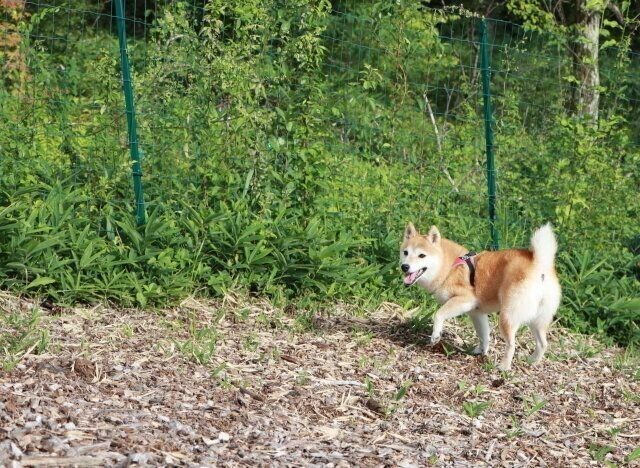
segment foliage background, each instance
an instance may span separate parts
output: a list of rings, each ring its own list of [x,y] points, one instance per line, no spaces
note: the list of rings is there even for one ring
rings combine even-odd
[[[478,250],[488,245],[485,165],[476,14],[464,9],[432,9],[417,1],[344,2],[317,0],[127,2],[129,46],[133,65],[148,217],[146,225],[136,227],[115,25],[110,3],[85,0],[37,5],[30,2],[3,2],[3,64],[6,74],[0,93],[0,286],[22,293],[43,296],[62,304],[103,301],[142,306],[169,304],[189,294],[216,295],[239,289],[312,308],[340,299],[354,301],[369,309],[386,300],[421,308],[421,318],[435,309],[420,291],[403,289],[397,273],[397,247],[404,223],[411,219],[424,229],[436,223],[445,235]],[[559,264],[565,297],[559,316],[562,323],[580,331],[601,333],[627,346],[640,342],[640,276],[638,63],[632,32],[605,20],[601,50],[602,99],[596,127],[567,111],[567,100],[575,83],[565,45],[573,36],[529,2],[509,2],[497,19],[489,20],[499,192],[499,227],[503,246],[527,246],[532,228],[551,219],[561,241]]]

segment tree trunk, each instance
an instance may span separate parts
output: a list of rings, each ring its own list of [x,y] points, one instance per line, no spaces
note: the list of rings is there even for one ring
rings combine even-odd
[[[587,8],[587,0],[576,0],[577,5],[575,26],[578,32],[576,39],[572,45],[573,71],[577,82],[572,93],[572,107],[577,116],[590,117],[594,122],[598,120],[599,98],[599,88],[600,82],[598,62],[599,42],[599,34],[601,15],[601,11]]]

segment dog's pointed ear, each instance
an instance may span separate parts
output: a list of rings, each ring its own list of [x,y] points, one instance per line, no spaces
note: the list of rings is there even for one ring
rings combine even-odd
[[[441,239],[441,235],[437,227],[432,225],[427,235],[428,240],[432,242],[433,244],[437,244],[439,243]]]
[[[404,236],[406,240],[410,239],[418,234],[418,233],[413,223],[409,222],[406,226]]]

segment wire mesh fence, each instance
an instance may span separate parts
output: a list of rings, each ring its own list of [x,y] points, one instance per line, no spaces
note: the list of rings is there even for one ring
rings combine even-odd
[[[600,57],[600,125],[595,129],[571,115],[567,104],[578,84],[572,77],[573,60],[561,38],[503,21],[483,18],[460,9],[430,9],[417,2],[321,2],[122,1],[122,14],[118,14],[119,1],[3,1],[1,38],[5,85],[0,88],[1,187],[5,197],[39,184],[71,186],[78,191],[96,231],[112,236],[119,219],[147,213],[159,211],[192,217],[191,208],[238,210],[241,203],[251,217],[276,219],[284,211],[297,210],[301,224],[315,218],[326,227],[374,240],[361,249],[369,261],[388,261],[403,223],[411,219],[423,226],[439,224],[445,234],[478,249],[492,244],[487,174],[497,180],[496,229],[504,245],[523,245],[527,231],[547,219],[555,222],[565,242],[588,238],[597,246],[628,249],[639,227],[619,219],[634,220],[638,127],[637,54],[617,47],[603,48]],[[487,167],[486,110],[483,98],[492,91],[492,125],[496,167]],[[121,16],[131,69],[130,79],[123,67],[117,31]],[[483,92],[481,26],[486,25],[487,81]],[[133,87],[129,112],[125,106],[122,72]],[[131,163],[131,144],[139,146],[140,168]],[[127,133],[134,104],[138,135]],[[132,177],[140,180],[145,192],[133,188]],[[590,215],[599,212],[595,225]]]

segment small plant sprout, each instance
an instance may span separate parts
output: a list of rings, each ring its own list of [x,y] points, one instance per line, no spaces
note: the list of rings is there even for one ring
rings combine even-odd
[[[505,434],[508,439],[510,439],[518,437],[523,433],[521,424],[519,420],[515,416],[511,416],[511,419],[510,428],[505,431]]]
[[[491,361],[493,360],[488,359],[484,359],[481,364],[481,366],[485,372],[489,373],[495,370],[496,366],[494,362]]]
[[[306,371],[302,371],[297,374],[295,381],[296,385],[303,386],[309,383],[311,379],[311,378],[310,374]]]
[[[457,382],[457,386],[459,391],[462,392],[466,392],[468,388],[468,384],[466,381],[462,380]]]
[[[364,386],[367,394],[371,399],[375,394],[375,390],[374,386],[373,381],[370,377],[366,377],[364,381]]]
[[[373,336],[373,332],[366,330],[362,330],[354,328],[352,332],[352,335],[356,343],[361,346],[365,346],[371,343]]]
[[[630,454],[626,456],[625,461],[630,464],[632,462],[638,460],[640,460],[640,447],[636,447]]]
[[[260,342],[259,341],[255,336],[251,335],[245,338],[244,343],[244,348],[247,350],[252,352],[257,350],[259,346]]]
[[[611,427],[613,428],[609,428],[606,432],[614,439],[622,432],[622,428],[620,427]]]
[[[121,330],[123,336],[127,338],[131,338],[134,334],[134,332],[133,328],[130,324],[126,323],[122,325]]]
[[[387,406],[386,414],[391,414],[397,411],[401,406],[401,402],[405,397],[409,389],[413,383],[411,380],[404,380],[393,395],[390,402]]]
[[[457,382],[458,390],[466,397],[471,395],[476,396],[480,396],[488,391],[487,387],[481,384],[473,385],[475,386],[470,386],[465,380]]]
[[[215,379],[222,377],[226,374],[227,364],[223,362],[217,366],[210,371],[210,374],[212,378],[217,378]]]
[[[623,388],[622,391],[623,398],[628,401],[640,404],[640,393],[636,392],[626,389]]]
[[[488,390],[489,389],[485,386],[481,384],[479,384],[471,388],[473,393],[477,396],[479,396],[487,392]]]
[[[396,392],[394,396],[394,400],[397,402],[403,399],[406,395],[408,390],[412,384],[413,382],[409,380],[405,380],[400,386]]]
[[[197,363],[203,365],[207,364],[211,360],[215,353],[218,336],[216,330],[211,328],[207,328],[197,329],[190,326],[190,338],[185,341],[180,341],[174,340],[174,343],[179,350],[189,358],[193,360]]]
[[[589,452],[593,460],[601,463],[605,463],[605,457],[610,453],[614,451],[614,447],[607,445],[601,445],[593,443],[589,447]]]
[[[456,349],[452,346],[444,342],[440,342],[442,343],[442,349],[446,357],[449,357],[455,353],[456,353]]]
[[[541,410],[545,406],[547,402],[539,396],[537,395],[532,397],[526,397],[523,402],[525,415],[529,417]]]
[[[470,401],[468,400],[463,402],[463,409],[466,415],[472,418],[477,418],[492,404],[488,401]]]

